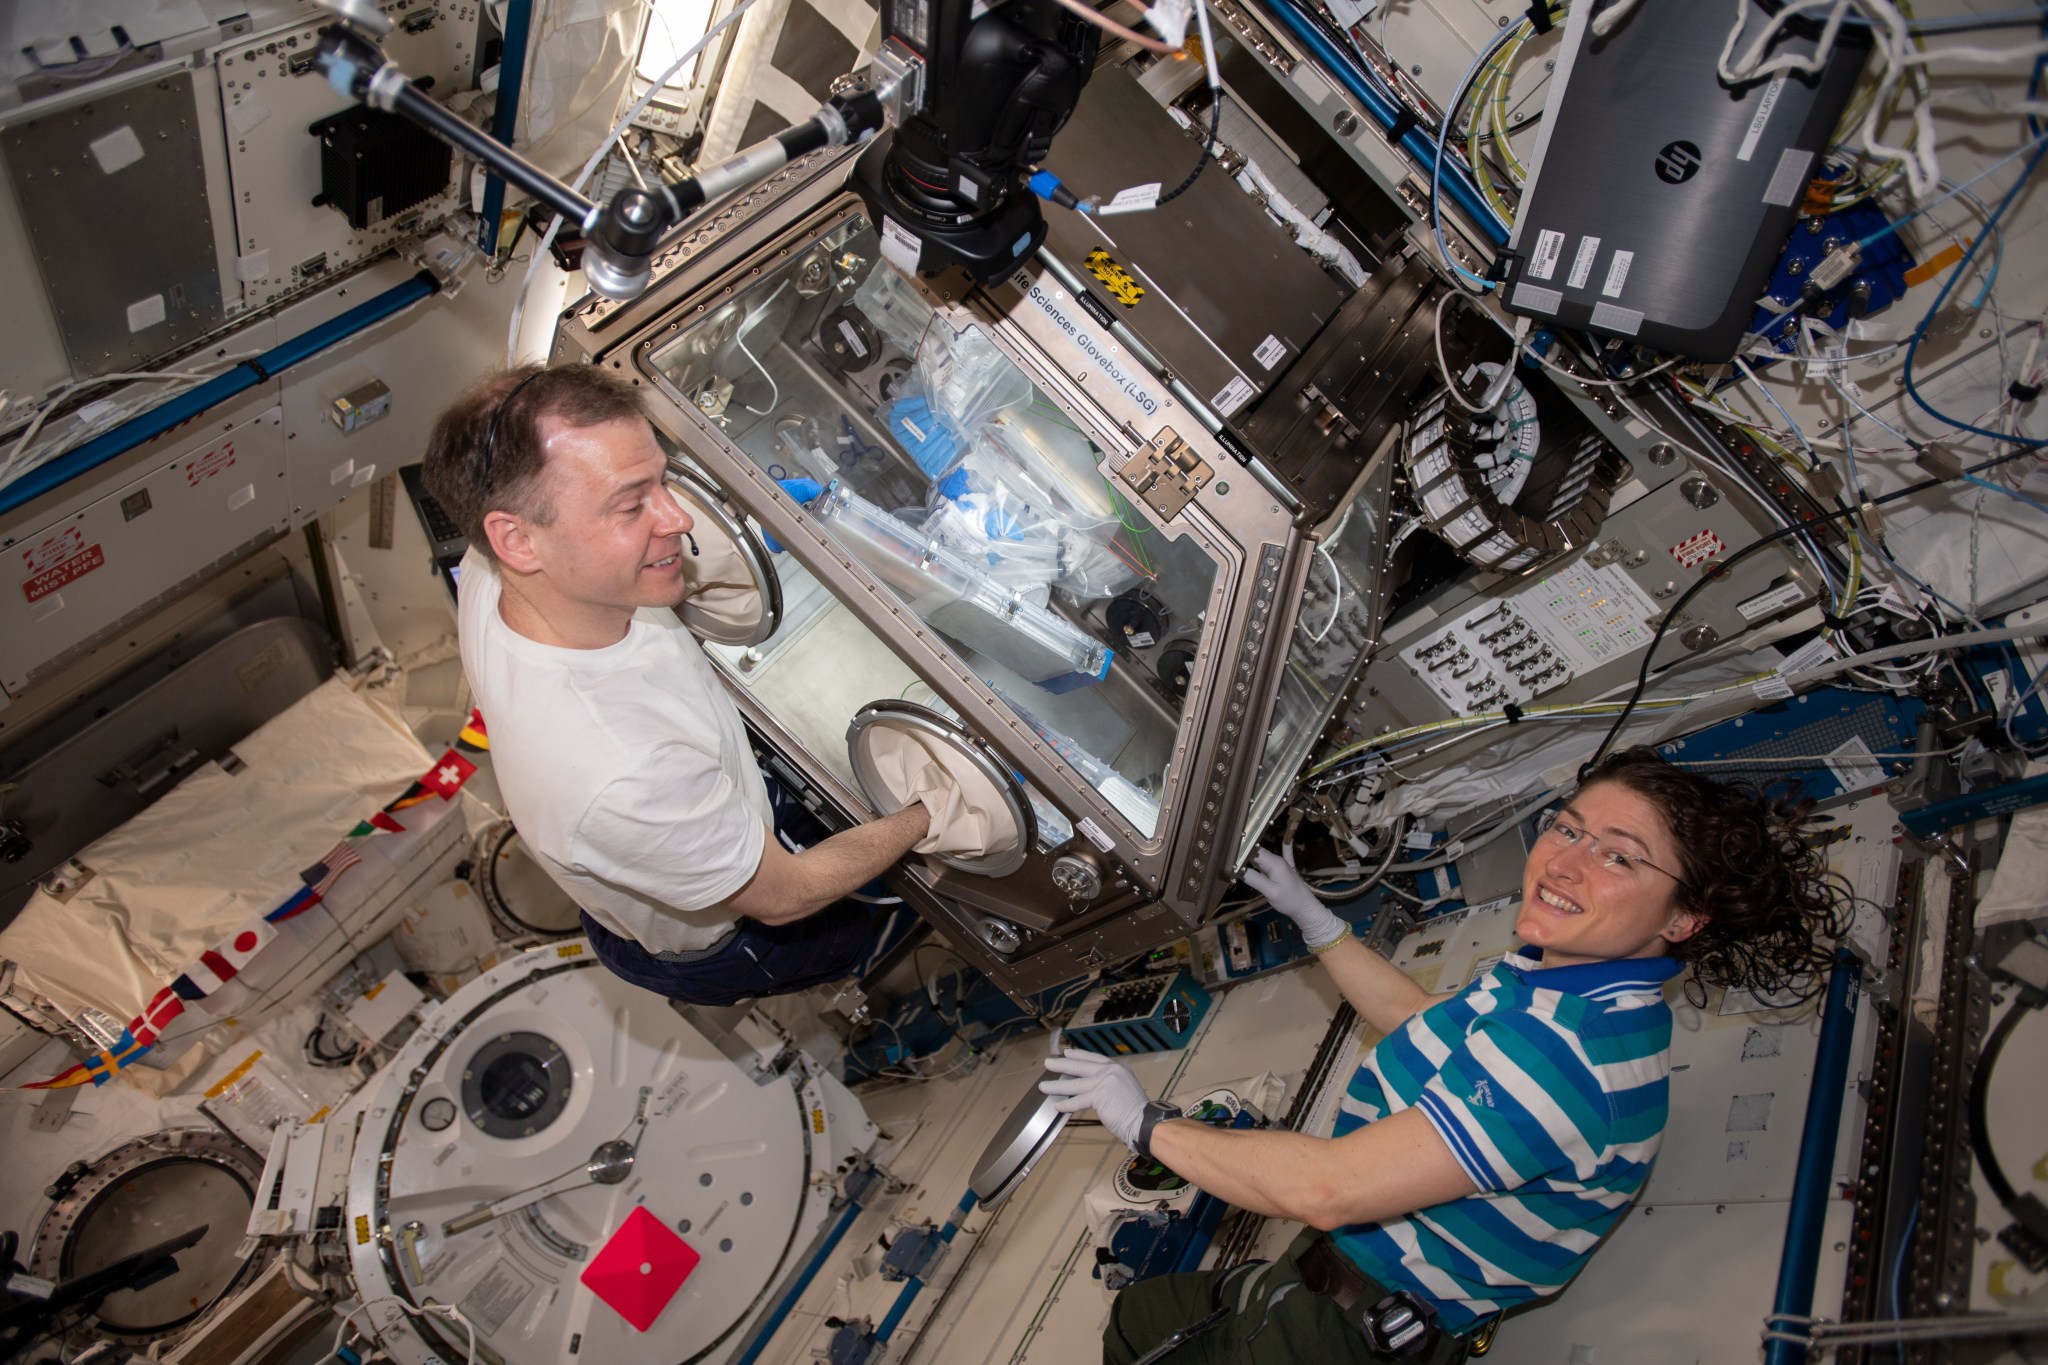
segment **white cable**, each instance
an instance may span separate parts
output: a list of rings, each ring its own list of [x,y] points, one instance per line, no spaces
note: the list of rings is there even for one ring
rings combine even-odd
[[[332,1354],[337,1354],[342,1343],[343,1330],[352,1325],[360,1327],[355,1318],[355,1313],[367,1311],[371,1305],[382,1302],[392,1302],[412,1317],[423,1318],[437,1314],[444,1316],[465,1328],[468,1338],[464,1356],[465,1362],[476,1362],[476,1330],[474,1324],[455,1305],[433,1304],[418,1306],[394,1295],[377,1295],[364,1300],[350,1308],[336,1304],[333,1309],[343,1321],[338,1325]],[[373,1324],[369,1334],[371,1338],[382,1341]]]
[[[1321,644],[1337,623],[1341,610],[1343,587],[1343,581],[1337,566],[1326,545],[1319,542],[1316,548],[1328,567],[1333,582],[1334,598],[1329,620],[1320,632],[1310,637],[1312,643]]]
[[[722,31],[748,13],[761,0],[743,0],[727,16],[710,26],[702,37],[683,51],[614,126],[571,183],[579,191],[614,144],[682,67],[691,60]],[[555,215],[530,260],[512,309],[507,335],[506,364],[508,369],[517,363],[519,333],[525,304],[542,259],[546,257],[563,221],[561,215]]]
[[[214,379],[263,352],[254,351],[218,359],[216,368],[204,371],[116,372],[68,382],[45,399],[27,428],[0,461],[0,487],[77,444],[82,438],[102,432],[163,401],[167,394],[155,393],[127,403],[104,400],[114,405],[94,418],[79,423],[46,448],[27,459],[28,448],[65,396],[78,389],[114,382],[157,382],[188,386]]]
[[[1565,789],[1561,785],[1548,789],[1518,806],[1493,826],[1475,836],[1448,841],[1443,852],[1432,857],[1414,862],[1396,864],[1391,871],[1399,873],[1431,870],[1449,865],[1468,853],[1489,844],[1520,824],[1529,814],[1562,794]]]
[[[1250,182],[1264,200],[1266,209],[1288,227],[1297,244],[1341,275],[1355,288],[1364,286],[1368,274],[1340,239],[1317,225],[1281,193],[1254,161],[1246,160],[1239,177]]]
[[[742,408],[757,416],[769,416],[780,403],[779,385],[772,374],[747,346],[745,340],[746,334],[759,320],[773,304],[790,282],[786,278],[768,298],[752,311],[736,330],[735,342],[739,349],[771,385],[771,399],[769,409],[762,410],[743,403]]]
[[[1440,294],[1435,306],[1433,332],[1436,359],[1449,396],[1464,409],[1477,415],[1488,415],[1491,410],[1490,405],[1475,404],[1464,397],[1449,369],[1443,346],[1443,323],[1444,309],[1451,298],[1457,295],[1447,290]]]
[[[1209,20],[1207,0],[1197,0],[1194,6],[1202,45],[1208,86],[1212,93],[1219,94],[1223,88],[1215,54],[1215,49]]]
[[[1920,50],[1912,46],[1910,25],[1892,0],[1792,0],[1766,22],[1740,58],[1733,56],[1749,16],[1750,0],[1736,0],[1737,19],[1723,46],[1717,67],[1721,80],[1731,87],[1782,74],[1817,74],[1824,68],[1852,5],[1868,16],[1881,71],[1857,134],[1864,151],[1875,159],[1902,163],[1912,195],[1918,200],[1933,192],[1940,180],[1933,115],[1934,98],[1922,69],[1935,62],[1952,60],[1994,65],[2032,59],[2048,51],[2048,43],[2018,44],[1996,49],[1957,44]],[[1829,13],[1810,56],[1791,50],[1765,60],[1764,54],[1788,23],[1826,7]],[[1893,146],[1880,140],[1877,127],[1892,111],[1892,97],[1902,76],[1913,77],[1914,101],[1910,114],[1911,146]]]
[[[1849,9],[1851,0],[1793,0],[1769,19],[1739,60],[1730,61],[1751,13],[1750,0],[1736,0],[1736,21],[1725,41],[1717,65],[1718,75],[1725,85],[1740,85],[1782,72],[1817,74],[1824,68]],[[1831,10],[1810,57],[1794,50],[1765,60],[1764,53],[1786,24],[1824,6]]]
[[[1848,670],[1894,659],[1957,649],[1972,645],[2038,638],[2043,631],[2037,627],[2006,627],[1958,632],[1880,648],[1782,675],[1787,683],[1818,682]]]
[[[1686,357],[1675,354],[1653,368],[1625,378],[1611,379],[1582,375],[1557,364],[1526,344],[1520,353],[1537,361],[1543,368],[1553,371],[1569,381],[1590,386],[1619,389],[1632,386],[1685,361]]]
[[[1591,20],[1590,28],[1592,37],[1597,38],[1609,35],[1636,7],[1640,0],[1617,0],[1614,4]]]

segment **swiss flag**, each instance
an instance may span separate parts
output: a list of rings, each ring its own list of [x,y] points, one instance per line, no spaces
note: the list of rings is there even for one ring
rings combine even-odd
[[[447,800],[454,800],[469,777],[477,770],[475,765],[451,747],[419,781],[424,787]]]

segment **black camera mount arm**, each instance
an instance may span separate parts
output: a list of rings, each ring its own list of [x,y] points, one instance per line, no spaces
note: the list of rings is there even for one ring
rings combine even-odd
[[[836,93],[811,119],[783,131],[694,176],[621,190],[601,206],[429,98],[386,58],[369,27],[346,15],[323,32],[317,51],[320,66],[336,90],[371,107],[398,114],[478,161],[579,228],[587,240],[582,267],[592,290],[620,302],[637,297],[649,283],[652,256],[661,238],[706,202],[769,175],[793,159],[819,148],[848,145],[880,131],[888,90]]]

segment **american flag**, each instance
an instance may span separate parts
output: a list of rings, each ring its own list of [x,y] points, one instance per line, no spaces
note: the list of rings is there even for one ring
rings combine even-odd
[[[345,871],[361,861],[360,855],[349,840],[343,839],[321,859],[320,863],[306,871],[305,879],[317,898],[323,897]]]

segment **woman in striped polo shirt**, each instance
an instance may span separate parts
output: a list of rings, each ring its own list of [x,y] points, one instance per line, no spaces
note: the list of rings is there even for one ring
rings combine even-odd
[[[1356,1071],[1329,1139],[1284,1132],[1224,1130],[1176,1118],[1178,1109],[1149,1100],[1126,1066],[1076,1050],[1047,1063],[1060,1077],[1041,1084],[1069,1110],[1092,1109],[1118,1138],[1232,1205],[1309,1225],[1278,1262],[1144,1281],[1120,1293],[1105,1339],[1106,1364],[1411,1360],[1439,1365],[1463,1359],[1469,1336],[1506,1310],[1561,1291],[1644,1185],[1666,1124],[1671,1018],[1663,987],[1689,964],[1694,998],[1708,985],[1768,992],[1814,986],[1846,919],[1821,855],[1799,835],[1802,817],[1633,749],[1608,757],[1545,822],[1527,860],[1516,932],[1526,946],[1457,992],[1431,996],[1361,943],[1283,861],[1262,851],[1244,879],[1296,924],[1345,997],[1384,1038]]]

